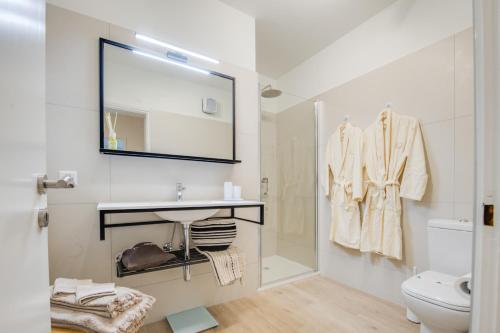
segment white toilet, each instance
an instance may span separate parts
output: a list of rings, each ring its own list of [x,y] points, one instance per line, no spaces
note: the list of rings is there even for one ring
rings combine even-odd
[[[421,323],[420,333],[436,333],[467,332],[470,318],[470,297],[466,294],[455,289],[455,283],[458,277],[471,272],[472,258],[472,223],[455,220],[434,219],[429,221],[427,227],[430,270],[414,276],[403,282],[401,289],[407,306]]]

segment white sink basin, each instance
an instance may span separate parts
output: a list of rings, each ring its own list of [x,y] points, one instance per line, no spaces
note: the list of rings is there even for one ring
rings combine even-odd
[[[216,214],[220,209],[199,209],[197,210],[182,210],[162,211],[158,211],[154,213],[163,219],[183,223],[188,223],[208,218]]]
[[[212,200],[186,200],[184,201],[163,201],[141,202],[121,202],[99,203],[97,207],[99,211],[111,212],[117,210],[124,212],[129,209],[132,210],[151,211],[166,208],[188,208],[185,210],[155,211],[156,215],[166,220],[179,222],[188,225],[192,222],[205,219],[213,216],[222,208],[240,207],[249,206],[254,206],[262,202],[246,200],[234,201]]]

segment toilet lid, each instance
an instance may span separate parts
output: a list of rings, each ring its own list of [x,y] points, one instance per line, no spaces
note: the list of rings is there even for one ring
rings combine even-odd
[[[407,280],[402,285],[402,291],[408,295],[430,303],[432,303],[446,308],[458,311],[469,312],[470,310],[470,299],[462,295],[455,289],[454,284],[457,278],[453,276],[437,272],[430,271],[426,271]]]

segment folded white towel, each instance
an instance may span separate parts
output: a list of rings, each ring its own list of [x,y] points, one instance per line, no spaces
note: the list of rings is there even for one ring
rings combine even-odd
[[[81,286],[93,284],[91,279],[77,280],[79,279],[57,278],[54,283],[53,295],[68,294],[72,294],[76,293],[76,290],[77,286]]]
[[[116,295],[112,296],[104,296],[90,301],[83,305],[76,303],[76,294],[64,294],[52,296],[50,302],[52,306],[82,312],[92,313],[107,318],[114,318],[116,317],[141,301],[142,293],[135,290],[124,287],[116,287]]]
[[[67,327],[85,331],[86,332],[113,333],[134,333],[138,331],[142,325],[147,314],[155,301],[153,297],[134,291],[140,294],[141,298],[141,302],[133,306],[121,314],[117,317],[112,319],[100,317],[90,313],[85,313],[53,306],[51,306],[51,318],[52,326],[57,327]]]
[[[78,285],[76,289],[76,303],[83,305],[95,299],[107,296],[111,296],[116,295],[115,283],[92,283],[94,284]]]

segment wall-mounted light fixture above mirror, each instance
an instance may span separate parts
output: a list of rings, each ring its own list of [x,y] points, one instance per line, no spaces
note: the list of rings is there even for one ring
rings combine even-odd
[[[178,54],[160,53],[142,49],[105,39],[100,39],[100,152],[108,154],[192,160],[225,163],[237,163],[235,147],[235,79],[227,75],[191,65]]]
[[[216,64],[217,64],[221,63],[217,60],[201,54],[181,48],[177,46],[157,40],[151,37],[136,33],[136,38],[143,41],[159,46],[171,51],[177,52],[186,56],[192,56],[196,58]]]

